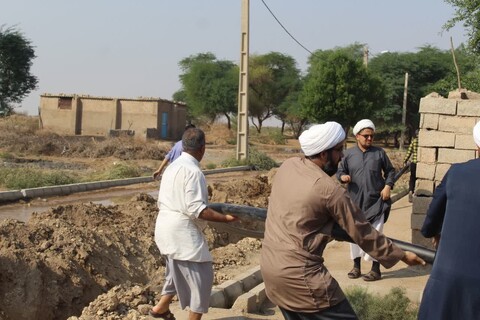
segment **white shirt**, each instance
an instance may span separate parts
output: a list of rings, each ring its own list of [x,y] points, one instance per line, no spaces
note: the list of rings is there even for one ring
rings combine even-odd
[[[199,262],[213,261],[207,243],[198,225],[198,217],[202,211],[206,208],[208,199],[208,193],[205,177],[200,168],[199,163],[194,157],[187,153],[183,152],[174,162],[169,165],[162,176],[159,192],[158,201],[159,212],[157,217],[155,229],[155,241],[161,253],[172,259],[179,260]]]

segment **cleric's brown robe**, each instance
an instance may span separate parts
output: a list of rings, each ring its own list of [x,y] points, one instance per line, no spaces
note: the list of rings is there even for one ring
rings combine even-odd
[[[337,304],[342,301],[345,297],[337,282],[330,274],[323,263],[323,252],[328,242],[332,240],[329,235],[336,221],[363,250],[376,259],[386,268],[392,267],[404,256],[404,252],[372,227],[365,219],[361,211],[352,201],[344,189],[310,160],[303,158],[291,158],[284,162],[274,177],[267,215],[265,236],[261,256],[261,270],[267,295],[272,302],[285,309],[300,312],[314,312]]]

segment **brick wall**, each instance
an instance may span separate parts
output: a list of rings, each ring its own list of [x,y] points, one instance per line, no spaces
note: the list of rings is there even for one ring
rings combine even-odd
[[[430,240],[423,237],[420,232],[428,208],[430,204],[435,187],[441,182],[445,174],[453,163],[464,162],[478,157],[472,133],[474,125],[480,120],[480,95],[469,91],[455,91],[450,93],[449,97],[445,98],[433,93],[421,99],[420,104],[420,125],[418,147],[418,156],[416,190],[416,196],[413,200],[411,221],[412,237],[412,243],[432,248]]]

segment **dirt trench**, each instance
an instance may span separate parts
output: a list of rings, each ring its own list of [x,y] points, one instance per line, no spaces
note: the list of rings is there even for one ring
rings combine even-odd
[[[34,213],[28,224],[14,220],[0,220],[0,319],[143,319],[152,305],[158,300],[162,285],[164,272],[164,262],[154,242],[154,228],[157,211],[156,201],[149,195],[140,193],[126,203],[110,206],[88,203],[58,206],[41,213]],[[207,224],[203,231],[207,239],[214,258],[215,284],[228,280],[258,263],[258,254],[261,244],[260,240],[220,231]],[[212,202],[224,202],[265,207],[270,192],[269,175],[259,175],[253,178],[211,184],[209,188]],[[263,222],[245,221],[236,222],[238,227],[258,230],[263,228]]]

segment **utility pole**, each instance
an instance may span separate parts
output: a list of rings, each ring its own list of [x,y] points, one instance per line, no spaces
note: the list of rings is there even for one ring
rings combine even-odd
[[[238,102],[237,129],[237,147],[236,160],[248,160],[249,153],[248,150],[248,111],[249,71],[249,4],[249,0],[242,0],[241,15],[241,39],[240,52],[239,79]]]
[[[368,66],[369,53],[368,46],[364,46],[364,52],[363,50],[364,55],[363,58],[363,62],[365,66],[365,67],[369,67]]]
[[[399,150],[403,152],[405,140],[406,120],[407,103],[408,83],[408,72],[406,72],[405,75],[404,93],[403,100],[402,118],[402,122],[403,128],[401,131],[400,143]]]

